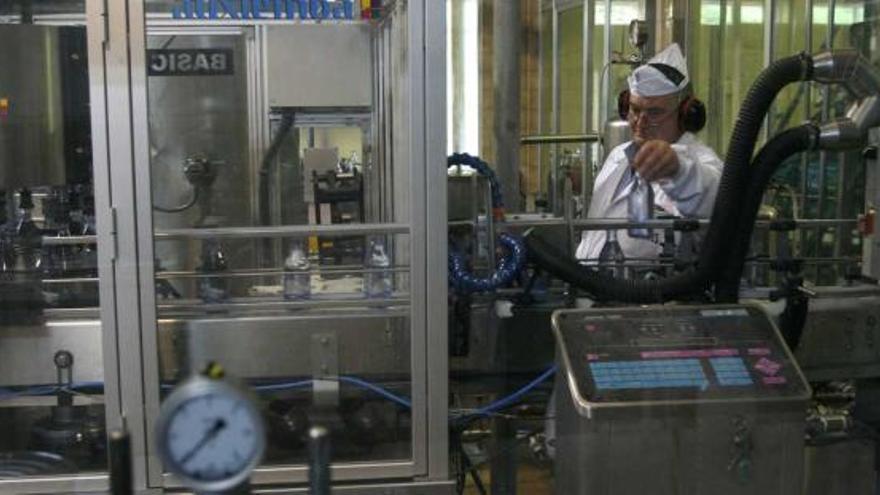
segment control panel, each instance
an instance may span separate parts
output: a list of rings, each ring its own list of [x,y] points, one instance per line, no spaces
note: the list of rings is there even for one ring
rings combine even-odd
[[[809,387],[771,320],[759,307],[746,305],[723,306],[672,306],[615,308],[557,311],[553,317],[553,328],[560,348],[562,364],[582,400],[590,403],[751,399],[800,399],[809,393]]]

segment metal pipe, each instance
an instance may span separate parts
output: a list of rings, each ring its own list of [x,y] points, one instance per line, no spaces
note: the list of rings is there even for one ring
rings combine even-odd
[[[520,160],[518,147],[516,142],[520,135],[520,50],[521,10],[520,1],[494,0],[493,17],[493,56],[495,158],[497,174],[507,198],[507,206],[513,211],[521,211],[519,167]]]
[[[304,301],[288,301],[277,298],[258,297],[242,298],[233,298],[229,302],[206,304],[200,300],[191,299],[167,301],[157,305],[160,312],[187,310],[203,311],[246,310],[322,309],[337,308],[361,308],[370,307],[383,310],[383,314],[398,315],[408,315],[409,294],[387,298],[364,298],[360,296],[337,297],[333,298],[312,296],[314,298]]]
[[[575,143],[592,143],[599,142],[601,138],[600,134],[593,132],[589,132],[581,134],[541,135],[522,136],[519,142],[523,145],[552,144]]]
[[[62,237],[54,236],[46,236],[42,237],[42,246],[54,246],[77,245],[97,244],[97,236],[93,235],[85,235],[83,236],[66,236]]]
[[[537,67],[538,79],[537,115],[544,116],[544,93],[545,89],[544,78],[545,59],[544,56],[545,36],[544,23],[545,9],[542,2],[538,9],[538,54]],[[532,191],[535,199],[541,198],[543,179],[543,146],[539,145],[537,152],[537,160],[536,164],[537,178],[536,182],[537,188]],[[538,132],[542,133],[546,131],[543,117],[538,117]]]
[[[717,74],[723,81],[725,73],[722,54],[727,50],[726,42],[727,16],[727,0],[719,0],[719,23],[715,35],[710,37],[709,44],[710,55],[709,66],[710,74]],[[710,107],[708,111],[709,115],[724,116],[723,84],[710,84],[708,88],[709,102]],[[707,129],[707,135],[712,134],[711,142],[722,144],[723,136],[722,130],[723,126],[722,119],[712,119]]]
[[[821,149],[819,159],[818,186],[818,203],[817,214],[821,217],[823,213],[825,201],[825,177],[827,162],[828,151]],[[836,4],[836,0],[830,0],[828,6],[828,22],[825,40],[825,45],[824,49],[830,54],[833,50],[834,12]],[[831,106],[831,87],[827,83],[823,89],[823,100],[821,112],[822,122],[828,122],[830,118]],[[821,58],[817,56],[814,66],[815,75],[814,79],[820,82],[823,81],[824,68],[828,64],[823,64]],[[821,252],[822,244],[822,236],[817,234],[815,246],[817,253]],[[820,273],[817,266],[816,276],[815,280],[819,280]],[[833,69],[845,64],[832,64]],[[831,60],[835,60],[832,55]]]
[[[451,11],[450,37],[449,42],[451,46],[451,65],[448,69],[453,73],[452,82],[453,86],[450,90],[448,97],[452,99],[452,105],[453,133],[450,137],[453,150],[461,150],[475,153],[479,150],[464,150],[464,139],[466,128],[463,124],[466,107],[464,92],[466,77],[464,32],[465,21],[464,2],[450,2],[448,7]]]
[[[552,28],[552,48],[551,85],[551,132],[555,135],[560,132],[561,119],[560,102],[561,84],[560,79],[559,14],[558,0],[552,0],[551,22]],[[558,198],[556,183],[557,183],[557,162],[559,151],[557,146],[552,146],[549,155],[549,185],[547,193],[547,198],[550,211],[557,212],[556,205]],[[545,184],[544,178],[541,176],[541,183]]]
[[[567,226],[566,231],[566,236],[567,242],[566,251],[569,256],[574,256],[576,247],[574,244],[574,238],[575,238],[573,222],[573,183],[569,176],[564,179],[563,198],[563,217]]]
[[[81,277],[77,278],[72,278],[50,279],[44,279],[40,282],[44,285],[58,285],[71,284],[94,283],[98,283],[99,279],[96,277]]]
[[[808,180],[807,175],[812,153],[803,153],[801,157],[800,170],[800,212],[806,212],[807,200]],[[813,37],[813,0],[806,0],[805,9],[805,23],[806,27],[804,52],[812,53]],[[808,81],[801,82],[804,88],[804,114],[805,118],[810,118],[811,114],[812,96],[812,83]],[[803,247],[805,246],[806,234],[804,230],[798,230],[797,235],[797,240],[798,254],[802,254]],[[796,197],[792,197],[792,207],[795,208],[795,203],[799,199]]]
[[[316,236],[333,237],[379,234],[409,234],[409,228],[408,224],[384,223],[370,224],[301,225],[254,227],[194,228],[170,229],[155,231],[154,240],[189,239],[225,239],[297,237]]]
[[[775,34],[775,15],[774,0],[764,0],[764,4],[763,8],[765,12],[764,33],[765,40],[764,51],[764,68],[769,67],[774,60]],[[773,132],[770,121],[770,117],[773,113],[771,105],[766,118],[764,127],[765,133],[765,140],[769,141],[773,136]],[[724,11],[722,6],[722,16]]]
[[[200,278],[221,276],[226,277],[266,277],[284,274],[284,270],[273,268],[258,268],[251,270],[229,270],[212,274],[203,272],[188,270],[170,270],[156,273],[156,278],[166,280],[181,278]],[[368,268],[357,265],[338,265],[336,266],[325,266],[308,270],[308,273],[336,275],[346,273],[384,273],[388,272],[399,273],[408,273],[411,268],[407,265],[384,268]],[[82,278],[84,279],[72,279],[48,280],[43,283],[64,282],[68,280],[87,281],[98,279]]]
[[[132,467],[130,438],[128,432],[123,429],[111,431],[108,439],[110,482],[110,491],[111,495],[128,495],[133,493]]]
[[[621,218],[589,218],[587,219],[573,219],[571,223],[582,230],[599,230],[637,228],[647,228],[660,230],[674,227],[677,220],[669,219],[655,219],[643,222],[634,222]],[[549,216],[545,218],[535,219],[531,218],[523,219],[516,216],[509,216],[505,221],[505,227],[512,228],[519,228],[549,226],[563,226],[568,224],[563,217]],[[858,219],[802,219],[796,221],[797,228],[808,228],[837,227],[841,225],[857,225]],[[696,222],[701,227],[709,226],[709,219],[688,219],[692,222]],[[461,226],[474,225],[471,221],[448,222],[450,226]],[[769,226],[772,222],[764,220],[757,220],[754,225],[761,227]]]
[[[611,69],[609,65],[611,61],[612,43],[612,15],[612,4],[611,0],[604,0],[604,28],[603,35],[604,40],[603,47],[603,67],[609,67],[609,69],[603,73],[604,80],[602,85],[600,122],[605,123],[608,119],[608,110],[611,79]]]
[[[627,258],[622,265],[626,267],[639,267],[643,268],[648,267],[655,267],[659,268],[664,267],[675,266],[675,260],[665,260],[657,258]],[[807,258],[802,261],[803,264],[814,265],[824,265],[850,263],[859,261],[860,257],[826,257],[824,258]],[[745,262],[745,265],[752,266],[756,265],[760,266],[767,265],[777,262],[780,258],[772,257],[752,259]],[[587,265],[597,265],[600,259],[596,258],[586,258],[579,261]]]
[[[472,231],[473,239],[479,239],[480,211],[479,203],[476,199],[470,202],[471,208],[471,217],[473,220]],[[474,174],[471,178],[471,190],[472,198],[478,198],[481,190],[481,187],[478,174]],[[478,242],[473,242],[471,245],[471,253],[472,259],[478,259]],[[486,212],[487,216],[491,214],[491,210],[487,208]],[[487,205],[491,208],[491,202]],[[453,223],[449,221],[450,227]],[[487,181],[486,187],[489,187]]]
[[[230,278],[244,278],[278,276],[285,274],[282,269],[268,269],[240,270],[231,270],[213,274],[196,271],[165,271],[156,273],[156,279],[168,280],[175,279],[190,279],[211,278],[219,276]],[[357,274],[366,273],[407,273],[411,270],[409,266],[399,266],[384,268],[351,267],[347,268],[335,266],[337,267],[322,267],[309,270],[308,273],[321,274],[342,274],[353,273]],[[76,282],[98,281],[97,278],[83,278],[79,279],[64,279],[44,280],[44,284]]]
[[[495,249],[496,245],[496,232],[494,218],[494,214],[492,206],[492,193],[490,185],[486,182],[486,209],[487,213],[486,217],[486,223],[487,261],[492,270],[496,265]]]
[[[322,426],[314,426],[309,431],[309,477],[310,493],[313,495],[330,495],[330,482],[331,478],[330,463],[330,435],[328,430]]]
[[[593,120],[593,68],[594,64],[593,49],[593,43],[595,0],[583,0],[582,55],[582,127],[584,135],[589,134],[589,130],[595,127]],[[584,141],[581,167],[580,194],[584,206],[582,215],[586,216],[591,199],[594,180],[592,165],[594,146],[590,146],[588,141]]]
[[[837,187],[835,215],[839,218],[843,215],[844,205],[844,194],[846,177],[845,176],[846,160],[847,154],[843,152],[838,154],[837,179]],[[835,233],[835,239],[833,256],[837,257],[840,256],[843,248],[843,240],[846,235],[845,226],[838,226]]]

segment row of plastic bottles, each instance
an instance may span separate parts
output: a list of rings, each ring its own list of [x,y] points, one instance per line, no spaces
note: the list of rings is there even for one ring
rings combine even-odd
[[[378,239],[369,239],[365,253],[363,293],[368,298],[390,298],[393,292],[393,276],[390,258],[383,242]],[[291,243],[290,251],[284,262],[282,281],[282,292],[284,299],[292,301],[307,300],[311,298],[311,267],[305,242],[297,239]],[[227,270],[228,266],[219,242],[215,240],[207,240],[203,246],[202,263],[198,270],[205,274],[216,275]],[[228,300],[228,289],[225,276],[209,276],[201,278],[198,289],[199,296],[203,301],[216,303]]]

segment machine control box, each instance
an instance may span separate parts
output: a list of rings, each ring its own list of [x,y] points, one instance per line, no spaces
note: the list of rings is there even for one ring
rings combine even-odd
[[[802,400],[809,395],[809,388],[800,370],[769,317],[758,307],[746,305],[723,306],[670,306],[576,310],[561,310],[553,314],[553,326],[562,363],[574,401],[585,408],[607,405],[634,405],[639,402],[664,403],[724,402],[748,400]]]

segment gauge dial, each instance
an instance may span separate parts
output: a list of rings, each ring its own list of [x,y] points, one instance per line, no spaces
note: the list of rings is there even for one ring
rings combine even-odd
[[[216,491],[231,489],[243,483],[260,460],[266,445],[261,414],[248,394],[225,382],[200,376],[187,381],[176,390],[164,401],[157,431],[159,449],[167,468],[195,490]]]

